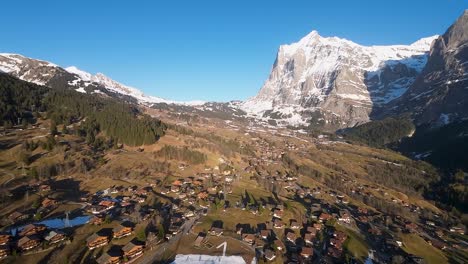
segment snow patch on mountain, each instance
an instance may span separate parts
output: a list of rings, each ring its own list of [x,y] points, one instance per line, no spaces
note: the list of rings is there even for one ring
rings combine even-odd
[[[409,45],[369,46],[360,45],[349,40],[336,37],[321,37],[317,31],[313,31],[298,42],[280,46],[278,52],[277,57],[269,77],[257,95],[244,102],[240,107],[251,116],[263,119],[267,118],[272,113],[282,113],[287,117],[283,121],[290,120],[292,125],[308,123],[309,119],[306,115],[310,114],[310,109],[317,109],[334,119],[334,123],[338,122],[335,117],[339,116],[343,119],[340,123],[347,126],[368,121],[373,107],[385,104],[401,96],[415,80],[415,76],[422,70],[427,62],[428,53],[431,43],[438,35],[421,39]],[[301,114],[302,118],[296,116]]]

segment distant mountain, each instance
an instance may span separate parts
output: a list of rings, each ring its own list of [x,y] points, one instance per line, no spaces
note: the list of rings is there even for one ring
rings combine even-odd
[[[135,88],[124,85],[108,77],[101,73],[94,75],[79,69],[73,66],[64,68],[52,63],[40,60],[25,57],[21,55],[17,54],[0,53],[0,71],[4,72],[25,81],[31,82],[36,84],[59,88],[66,88],[73,89],[79,92],[92,94],[97,93],[103,94],[114,97],[118,97],[138,103],[149,105],[159,103],[193,105],[200,105],[204,103],[200,101],[186,102],[180,102],[163,99],[159,97],[150,96],[146,95],[141,91]]]
[[[417,125],[428,124],[438,126],[445,125],[452,122],[466,120],[468,119],[468,11],[467,9],[459,19],[441,36],[436,39],[430,51],[428,61],[421,73],[405,94],[391,105],[389,115],[406,112],[412,113]]]
[[[348,40],[335,37],[322,37],[317,32],[313,31],[296,43],[280,46],[271,74],[258,94],[244,103],[241,108],[251,115],[265,120],[274,119],[280,124],[295,125],[309,125],[333,130],[368,122],[375,109],[380,108],[404,94],[413,83],[426,64],[431,43],[438,37],[436,36],[421,39],[410,45],[376,46],[363,46]]]

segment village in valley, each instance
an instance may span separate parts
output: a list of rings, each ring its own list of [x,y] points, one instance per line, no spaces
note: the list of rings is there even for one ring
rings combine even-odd
[[[370,260],[376,263],[419,263],[446,260],[445,254],[465,254],[467,248],[464,228],[434,205],[414,195],[412,197],[362,177],[352,170],[346,171],[336,165],[343,155],[356,155],[342,139],[321,135],[311,138],[296,132],[274,130],[270,128],[253,127],[235,133],[237,151],[200,150],[208,154],[207,161],[199,164],[177,161],[172,163],[169,171],[132,179],[100,176],[99,172],[85,171],[80,178],[59,174],[44,180],[32,180],[4,189],[3,196],[12,203],[1,210],[0,256],[6,263],[20,259],[26,263],[33,263],[37,255],[51,263],[59,263],[63,257],[70,263],[170,263],[178,254],[227,255],[241,256],[246,263],[363,263]],[[107,167],[117,155],[132,155],[134,164],[125,164],[141,168],[135,160],[142,160],[154,155],[149,148],[120,148],[107,153]],[[179,128],[165,136],[158,144],[178,142],[187,146],[196,146],[196,137]],[[363,159],[376,160],[388,166],[400,167],[407,162],[401,157],[390,160],[384,151],[378,152],[360,147],[371,154]],[[315,158],[328,160],[317,167],[307,165],[311,160],[311,149],[335,155]],[[218,145],[220,140],[198,135],[201,139]],[[232,123],[227,123],[226,131],[237,131],[238,127]],[[212,123],[203,134],[217,128],[218,123]],[[224,253],[218,246],[225,242],[228,247]],[[355,160],[356,164],[367,161]],[[233,138],[231,132],[226,137]]]

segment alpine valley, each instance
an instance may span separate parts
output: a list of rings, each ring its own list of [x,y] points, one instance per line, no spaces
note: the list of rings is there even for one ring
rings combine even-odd
[[[256,95],[244,101],[218,102],[189,101],[181,102],[148,95],[137,89],[118,82],[101,73],[93,74],[73,66],[67,67],[17,54],[0,52],[0,260],[9,263],[468,263],[468,184],[468,13],[467,9],[444,33],[417,40],[410,45],[366,46],[338,37],[325,37],[313,31],[295,43],[280,46],[267,80]]]

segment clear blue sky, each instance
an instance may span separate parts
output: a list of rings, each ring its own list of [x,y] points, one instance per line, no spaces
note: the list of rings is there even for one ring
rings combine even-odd
[[[73,65],[92,73],[101,72],[122,83],[136,87],[148,94],[176,100],[208,100],[225,101],[235,99],[245,99],[256,94],[268,76],[279,45],[296,41],[314,29],[324,36],[340,36],[361,44],[408,44],[422,37],[443,33],[468,6],[468,0],[402,0],[382,1],[356,0],[330,1],[224,0],[110,1],[101,0],[61,1],[16,0],[2,2],[0,52],[19,53],[30,57],[44,59],[63,66]]]

